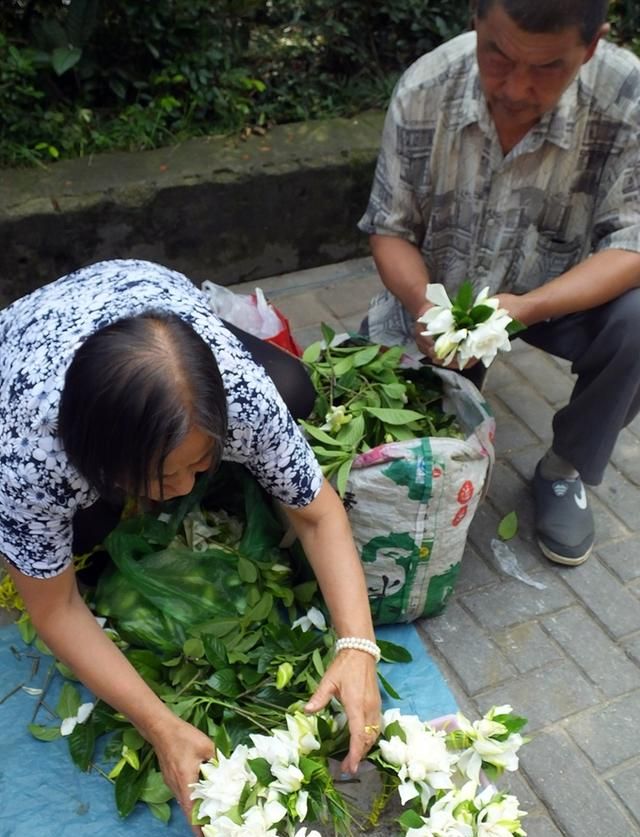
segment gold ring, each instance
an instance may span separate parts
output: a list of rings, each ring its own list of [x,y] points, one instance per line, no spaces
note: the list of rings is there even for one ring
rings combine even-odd
[[[376,724],[366,724],[364,727],[364,733],[367,735],[373,734],[377,735],[380,731],[380,725]]]

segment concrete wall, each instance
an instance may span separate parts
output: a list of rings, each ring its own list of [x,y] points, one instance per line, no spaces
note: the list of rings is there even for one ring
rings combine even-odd
[[[230,284],[346,259],[368,253],[366,238],[355,226],[366,206],[381,133],[383,114],[370,111],[350,120],[337,119],[276,127],[263,137],[253,136],[244,141],[236,137],[190,140],[180,146],[135,154],[116,153],[57,163],[42,169],[0,171],[0,307],[75,268],[106,258],[136,257],[154,260],[182,271],[198,282],[204,279]]]

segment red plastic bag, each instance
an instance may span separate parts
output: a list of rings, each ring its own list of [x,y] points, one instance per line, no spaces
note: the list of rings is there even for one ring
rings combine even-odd
[[[275,345],[298,357],[302,356],[302,351],[293,337],[288,320],[277,308],[267,301],[262,290],[258,288],[251,294],[237,294],[225,287],[206,281],[201,284],[212,309],[221,318],[251,334]]]

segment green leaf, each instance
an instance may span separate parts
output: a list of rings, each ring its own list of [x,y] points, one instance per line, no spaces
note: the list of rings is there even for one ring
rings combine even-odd
[[[393,721],[392,723],[387,725],[384,732],[384,737],[389,740],[394,736],[399,737],[405,744],[407,740],[405,731],[401,725],[398,721]]]
[[[96,732],[90,719],[86,722],[81,724],[77,724],[72,732],[68,737],[69,752],[73,761],[80,770],[87,772],[91,765],[95,746]]]
[[[380,352],[381,346],[377,345],[371,345],[357,352],[353,357],[353,365],[356,367],[361,367],[370,363],[378,354]]]
[[[127,817],[133,810],[136,804],[139,799],[146,780],[146,775],[135,770],[128,764],[125,764],[116,779],[115,784],[115,799],[118,812],[121,817]]]
[[[273,608],[273,597],[271,593],[265,592],[255,606],[247,611],[244,617],[246,621],[264,621],[271,612]]]
[[[139,732],[134,728],[128,728],[123,733],[122,742],[131,750],[139,750],[146,744],[145,740]]]
[[[340,428],[339,432],[336,436],[336,440],[346,447],[354,450],[361,439],[364,435],[365,431],[365,421],[363,416],[360,414],[353,417],[349,423]]]
[[[306,348],[303,353],[302,360],[306,363],[315,363],[320,357],[322,350],[322,343],[318,341],[313,343]]]
[[[469,313],[471,319],[475,325],[482,323],[489,319],[493,314],[495,309],[488,305],[481,304],[473,307]]]
[[[36,637],[34,643],[35,647],[41,653],[46,656],[53,656],[52,652],[44,642],[39,638],[41,637]]]
[[[335,447],[344,448],[343,443],[337,440],[326,432],[302,420],[300,424],[308,435],[309,435],[330,447]]]
[[[383,687],[386,693],[391,697],[397,700],[401,699],[401,695],[394,689],[386,678],[378,671],[378,676]]]
[[[59,76],[61,76],[76,65],[82,56],[82,50],[76,47],[66,46],[64,47],[57,47],[51,54],[51,61],[54,72]]]
[[[418,421],[424,419],[424,414],[412,410],[406,409],[384,408],[368,407],[364,410],[386,424],[393,425],[405,425],[414,421]]]
[[[518,528],[518,519],[516,511],[512,511],[503,517],[499,523],[497,532],[500,538],[505,541],[513,538],[517,534]]]
[[[142,801],[153,804],[159,804],[168,802],[173,797],[173,793],[166,785],[160,772],[152,769],[147,773],[144,785],[141,791],[140,798]]]
[[[353,457],[343,462],[338,469],[336,477],[336,488],[340,497],[344,497],[346,491],[348,479],[353,463]]]
[[[64,719],[76,715],[81,703],[81,698],[78,690],[69,683],[64,682],[56,708],[56,711],[60,718]]]
[[[323,339],[328,347],[335,336],[336,332],[329,326],[323,322],[320,327]]]
[[[424,827],[424,821],[417,811],[411,809],[404,811],[398,820],[404,831],[408,831],[410,829],[420,829]]]
[[[462,284],[456,296],[452,301],[452,305],[461,309],[465,312],[470,308],[473,300],[473,286],[469,280],[465,280]]]
[[[528,327],[523,323],[518,320],[514,319],[507,325],[506,330],[509,336],[512,336],[524,330]]]
[[[213,667],[217,669],[225,667],[227,662],[227,658],[225,644],[219,639],[214,636],[204,634],[202,637],[206,658]]]
[[[67,679],[79,682],[75,674],[70,668],[60,661],[58,660],[55,665],[59,672]]]
[[[252,584],[257,580],[258,574],[257,568],[253,562],[241,555],[240,555],[238,559],[237,571],[240,578],[244,583]]]
[[[248,762],[249,766],[261,784],[267,786],[275,779],[271,771],[269,763],[266,759],[262,758],[249,759]]]
[[[170,821],[171,815],[171,807],[165,802],[157,803],[147,802],[148,807],[153,816],[162,822],[166,824]]]
[[[37,739],[43,741],[52,741],[61,737],[60,728],[58,727],[47,727],[37,724],[28,724],[28,729],[32,736]]]
[[[30,645],[36,639],[37,635],[36,630],[27,614],[25,612],[17,622],[16,625],[20,633],[22,639],[25,644]]]
[[[397,644],[384,640],[376,639],[376,642],[380,650],[382,660],[389,662],[399,662],[404,663],[409,662],[413,659],[411,653],[403,647]]]
[[[183,654],[187,657],[193,659],[201,659],[205,654],[205,649],[203,641],[199,638],[190,638],[185,641],[183,645]]]
[[[95,27],[97,19],[99,0],[72,0],[69,6],[66,28],[67,30],[69,43],[77,47],[83,47],[87,42]]]
[[[236,675],[233,669],[223,669],[214,673],[206,682],[208,686],[223,695],[229,697],[235,697],[242,691]]]

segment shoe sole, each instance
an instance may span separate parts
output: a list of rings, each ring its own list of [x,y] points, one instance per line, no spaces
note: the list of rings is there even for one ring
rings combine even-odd
[[[576,558],[573,558],[555,553],[538,538],[537,542],[543,554],[552,562],[567,566],[577,566],[585,562],[590,555],[593,547],[591,546],[585,554]]]

